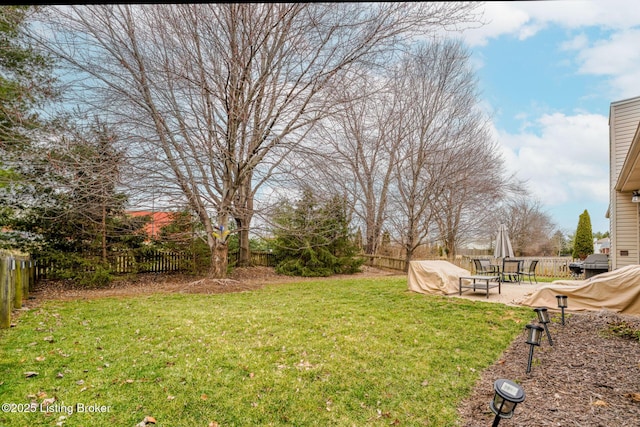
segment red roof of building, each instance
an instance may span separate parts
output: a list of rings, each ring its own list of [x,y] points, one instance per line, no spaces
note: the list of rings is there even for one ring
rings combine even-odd
[[[146,234],[155,239],[159,234],[161,229],[172,222],[174,218],[174,212],[152,211],[130,211],[126,214],[128,214],[134,217],[149,216],[150,218],[149,222],[145,224],[145,230]]]

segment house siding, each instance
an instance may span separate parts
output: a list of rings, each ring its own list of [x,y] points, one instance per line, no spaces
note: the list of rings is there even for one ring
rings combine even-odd
[[[631,193],[618,193],[616,223],[613,233],[616,237],[616,249],[612,261],[612,268],[620,268],[629,265],[638,264],[638,204],[631,202]]]
[[[639,241],[639,226],[638,203],[631,202],[632,193],[615,191],[615,186],[624,164],[640,122],[640,97],[612,103],[610,109],[610,216],[611,251],[610,256],[611,268],[615,269],[634,264],[640,264]]]

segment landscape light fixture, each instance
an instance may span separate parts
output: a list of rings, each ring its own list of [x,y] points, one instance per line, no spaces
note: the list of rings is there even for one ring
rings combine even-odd
[[[525,400],[525,394],[523,389],[517,384],[509,380],[503,379],[499,379],[494,382],[494,389],[495,393],[493,399],[490,403],[490,410],[496,415],[493,422],[492,427],[497,427],[501,418],[510,418],[513,416],[515,408],[518,404]]]
[[[549,342],[550,345],[553,346],[553,342],[548,328],[547,325],[550,321],[549,315],[546,307],[539,307],[533,310],[537,313],[537,315],[539,323],[543,324],[544,329],[548,338]]]
[[[565,295],[556,295],[558,306],[561,310],[562,316],[562,324],[564,327],[565,323],[565,310],[568,306],[567,299],[569,298]]]
[[[526,342],[530,347],[527,368],[526,373],[530,373],[531,370],[531,366],[533,358],[534,347],[540,345],[541,340],[544,329],[542,327],[535,325],[529,324],[525,326],[528,330],[528,338]]]

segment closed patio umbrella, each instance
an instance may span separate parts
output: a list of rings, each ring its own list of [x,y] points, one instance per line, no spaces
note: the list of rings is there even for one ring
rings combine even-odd
[[[494,257],[497,258],[513,257],[514,255],[511,243],[509,237],[507,229],[505,224],[501,224],[499,228],[497,233],[495,246],[494,253]]]

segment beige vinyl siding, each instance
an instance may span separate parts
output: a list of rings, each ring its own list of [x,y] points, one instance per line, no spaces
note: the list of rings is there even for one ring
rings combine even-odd
[[[621,170],[632,142],[634,136],[640,121],[640,97],[635,102],[612,108],[612,126],[615,150],[615,158],[614,177],[616,180]]]
[[[612,258],[612,264],[616,264],[614,268],[620,268],[625,266],[639,263],[638,243],[638,204],[631,202],[631,193],[618,193],[616,222],[613,233],[616,237],[615,261]],[[628,251],[628,256],[621,255],[621,251]]]
[[[622,101],[611,103],[610,116],[610,209],[611,252],[610,257],[612,270],[628,265],[640,263],[639,243],[639,229],[638,204],[631,202],[632,193],[615,191],[615,186],[627,156],[640,122],[640,97]],[[621,251],[628,251],[628,256],[621,256]]]

